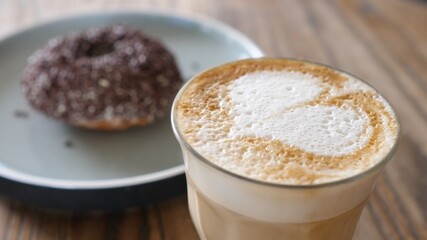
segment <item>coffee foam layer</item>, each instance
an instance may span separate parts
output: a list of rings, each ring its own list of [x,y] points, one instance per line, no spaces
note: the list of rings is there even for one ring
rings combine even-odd
[[[320,80],[314,78],[310,75],[297,72],[272,72],[262,71],[245,75],[234,81],[229,86],[229,94],[234,105],[231,116],[234,118],[233,125],[229,134],[231,138],[244,136],[263,137],[279,140],[291,146],[295,146],[305,151],[320,155],[338,156],[353,153],[365,145],[372,133],[367,115],[362,112],[358,113],[352,109],[344,109],[333,106],[306,106],[285,111],[288,108],[313,99],[321,93],[323,89],[319,85]]]
[[[397,122],[389,105],[373,88],[353,77],[322,66],[290,60],[272,60],[266,61],[248,60],[243,63],[227,65],[207,72],[199,76],[189,85],[179,101],[177,118],[184,137],[201,155],[216,164],[232,172],[252,178],[270,182],[290,184],[308,184],[328,182],[349,177],[364,171],[377,163],[386,156],[393,146],[397,136]]]

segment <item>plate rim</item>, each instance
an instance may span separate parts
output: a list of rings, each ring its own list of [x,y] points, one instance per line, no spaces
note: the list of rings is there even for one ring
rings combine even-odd
[[[136,16],[141,15],[164,18],[165,19],[177,19],[188,22],[194,23],[202,27],[216,31],[230,37],[235,40],[249,52],[252,58],[259,57],[263,57],[264,53],[258,45],[247,36],[238,30],[218,20],[202,15],[194,13],[189,14],[185,13],[162,10],[115,10],[106,12],[96,11],[79,14],[74,14],[63,17],[55,17],[51,19],[41,21],[8,33],[0,38],[0,45],[19,37],[19,36],[35,29],[49,25],[59,24],[81,18],[132,15]],[[0,163],[0,177],[25,184],[51,188],[71,190],[106,189],[132,186],[146,184],[178,176],[185,173],[185,163],[179,165],[151,173],[134,176],[109,179],[95,180],[67,180],[38,176],[19,171]]]

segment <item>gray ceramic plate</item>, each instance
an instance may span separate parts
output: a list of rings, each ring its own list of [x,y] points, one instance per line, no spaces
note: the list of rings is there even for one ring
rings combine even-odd
[[[184,77],[187,80],[200,71],[228,61],[244,58],[262,56],[260,49],[245,36],[225,25],[215,21],[203,18],[187,17],[163,13],[143,12],[118,12],[79,16],[47,23],[24,30],[0,41],[0,190],[2,194],[21,201],[53,208],[88,209],[114,209],[152,203],[185,192],[184,168],[179,147],[173,136],[168,117],[149,127],[114,133],[104,133],[73,128],[50,119],[30,109],[26,102],[20,89],[20,74],[25,66],[27,58],[50,38],[70,32],[97,26],[119,23],[129,24],[163,41],[174,54]]]

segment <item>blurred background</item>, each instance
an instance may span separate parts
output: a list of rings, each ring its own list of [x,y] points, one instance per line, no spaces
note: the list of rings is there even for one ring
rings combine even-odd
[[[387,167],[378,183],[359,224],[355,239],[427,239],[427,49],[427,2],[420,0],[236,0],[77,0],[69,1],[47,0],[0,0],[0,38],[35,24],[63,17],[93,12],[157,10],[202,15],[217,19],[241,31],[252,39],[270,56],[298,58],[324,63],[343,69],[360,77],[375,86],[391,103],[398,113],[403,129],[402,141],[396,157]],[[187,212],[185,196],[145,208],[130,211],[86,216],[74,213],[61,215],[27,207],[5,200],[0,200],[0,238],[6,239],[197,239]]]

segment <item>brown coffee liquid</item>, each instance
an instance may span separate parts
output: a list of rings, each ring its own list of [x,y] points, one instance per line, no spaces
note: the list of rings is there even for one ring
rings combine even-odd
[[[303,223],[281,223],[260,221],[241,215],[223,207],[209,199],[195,186],[191,179],[187,175],[189,205],[192,218],[198,232],[202,240],[234,240],[238,239],[251,240],[296,240],[300,239],[309,240],[351,240],[356,226],[366,201],[363,202],[348,211],[334,217],[318,221]]]

